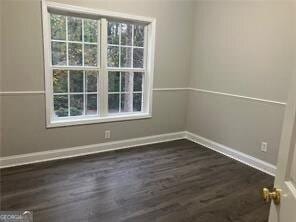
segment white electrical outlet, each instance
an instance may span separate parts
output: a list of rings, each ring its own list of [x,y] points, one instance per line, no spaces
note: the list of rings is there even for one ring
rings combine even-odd
[[[267,152],[267,146],[268,146],[267,142],[262,142],[261,145],[261,151],[263,152]]]
[[[105,133],[105,139],[110,139],[111,135],[111,131],[110,130],[106,130]]]

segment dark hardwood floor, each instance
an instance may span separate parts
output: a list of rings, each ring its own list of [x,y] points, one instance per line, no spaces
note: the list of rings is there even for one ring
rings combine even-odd
[[[269,206],[262,202],[259,190],[264,186],[272,186],[274,181],[272,177],[208,149],[186,140],[180,140],[171,142],[163,143],[136,148],[56,161],[11,168],[1,170],[1,204],[2,210],[34,210],[34,222],[74,222],[78,221],[105,222],[115,221],[136,222],[189,222],[193,221],[204,222],[267,222]]]

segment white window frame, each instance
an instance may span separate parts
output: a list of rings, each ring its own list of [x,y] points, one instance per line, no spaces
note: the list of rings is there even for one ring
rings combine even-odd
[[[154,18],[132,15],[104,10],[100,10],[64,4],[43,0],[42,2],[43,34],[44,56],[45,82],[46,106],[46,125],[48,128],[53,127],[67,126],[83,124],[101,123],[104,122],[120,121],[151,118],[152,116],[152,104],[154,61],[155,39],[156,19]],[[97,48],[100,48],[99,74],[100,82],[98,79],[99,89],[99,96],[101,101],[99,105],[101,111],[100,116],[92,116],[88,117],[84,116],[76,116],[72,118],[64,118],[54,119],[53,88],[52,80],[51,51],[50,20],[50,12],[60,12],[70,14],[82,15],[83,17],[100,19],[100,26],[102,26],[102,32],[99,31],[100,35],[100,43]],[[133,22],[145,24],[145,36],[144,47],[146,52],[144,52],[144,67],[145,71],[144,75],[143,92],[143,108],[142,112],[134,113],[108,114],[107,100],[108,96],[108,76],[108,70],[113,69],[107,67],[107,20],[105,19],[116,20],[120,22]],[[134,69],[130,69],[126,68],[125,71],[137,71]],[[114,68],[117,70],[121,70],[124,68]]]

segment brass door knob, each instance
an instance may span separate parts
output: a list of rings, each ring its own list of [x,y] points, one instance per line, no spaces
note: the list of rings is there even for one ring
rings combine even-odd
[[[280,204],[281,194],[282,189],[281,191],[281,189],[273,188],[273,190],[271,191],[267,188],[263,188],[262,194],[263,196],[264,201],[267,203],[271,202],[272,199],[275,205],[279,205]]]

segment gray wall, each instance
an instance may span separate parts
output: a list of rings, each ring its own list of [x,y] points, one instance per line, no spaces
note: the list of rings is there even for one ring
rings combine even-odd
[[[179,92],[175,91],[167,92],[154,91],[153,100],[153,118],[151,119],[79,126],[45,129],[45,100],[44,95],[26,95],[2,96],[3,103],[2,107],[3,117],[3,137],[2,156],[6,156],[83,145],[92,144],[116,140],[154,135],[185,130],[187,101],[187,92]],[[188,82],[191,49],[192,27],[192,3],[185,3],[174,1],[151,2],[147,1],[59,1],[90,7],[130,13],[138,15],[155,17],[157,21],[156,48],[154,83],[154,88],[171,87],[186,87]],[[4,0],[2,16],[6,19],[2,21],[3,41],[3,52],[5,56],[3,60],[3,91],[33,91],[44,90],[44,80],[41,21],[40,1],[32,1]],[[112,131],[111,140],[104,140],[104,132],[107,128]]]
[[[286,102],[290,76],[294,67],[294,16],[293,1],[209,1],[209,2],[196,2],[194,13],[194,29],[192,63],[190,82],[190,87],[265,99]],[[285,106],[250,101],[233,97],[190,91],[187,120],[187,129],[197,134],[271,163],[276,163],[283,116]],[[260,144],[263,140],[268,142],[268,152],[263,154],[260,150]]]
[[[157,27],[154,88],[173,87],[188,87],[197,88],[285,102],[287,98],[287,91],[289,80],[294,64],[294,21],[292,1],[198,1],[194,2],[184,1],[149,1],[145,0],[135,1],[88,1],[58,0],[61,2],[154,17],[157,19]],[[154,91],[153,102],[153,118],[151,119],[46,129],[45,124],[45,95],[2,95],[2,125],[3,129],[2,156],[42,151],[104,142],[187,130],[271,163],[275,165],[277,156],[284,110],[284,106],[280,105],[252,101],[231,97],[191,91]],[[2,91],[35,91],[44,90],[44,79],[42,41],[40,1],[32,1],[4,0],[2,15],[5,19],[2,23],[2,57],[3,87]],[[268,141],[268,152],[263,154],[260,150],[261,141]],[[104,140],[104,132],[107,128],[113,131],[111,140]]]

